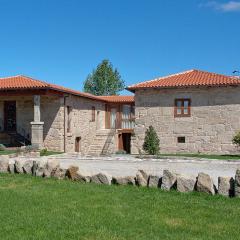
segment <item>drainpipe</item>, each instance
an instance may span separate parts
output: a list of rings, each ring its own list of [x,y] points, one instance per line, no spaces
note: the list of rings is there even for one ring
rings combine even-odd
[[[63,125],[64,129],[64,137],[63,135],[64,139],[64,154],[66,151],[66,100],[69,96],[68,95],[64,95],[64,121]]]

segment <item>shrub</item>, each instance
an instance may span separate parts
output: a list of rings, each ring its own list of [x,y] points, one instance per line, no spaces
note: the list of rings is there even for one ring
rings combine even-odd
[[[148,154],[155,155],[159,154],[159,149],[160,151],[159,144],[160,142],[156,132],[154,128],[151,126],[146,130],[145,135],[145,137],[144,141],[143,148]]]
[[[40,153],[41,156],[45,156],[47,154],[48,150],[45,148],[41,150]]]
[[[6,147],[2,144],[0,144],[0,151],[2,151],[6,150]]]
[[[238,132],[233,138],[232,142],[234,143],[232,144],[237,144],[235,145],[240,146],[240,132]]]

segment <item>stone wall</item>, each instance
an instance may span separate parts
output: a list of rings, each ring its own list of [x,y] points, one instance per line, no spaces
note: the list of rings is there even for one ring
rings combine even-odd
[[[66,136],[66,152],[75,152],[75,141],[76,137],[80,137],[80,150],[83,155],[87,154],[88,150],[96,135],[96,131],[105,128],[105,104],[102,102],[89,99],[80,97],[73,96],[69,96],[66,101],[66,105],[71,108],[70,115],[70,130]],[[95,121],[92,121],[92,107],[95,107]],[[63,104],[61,110],[63,113]],[[66,119],[66,128],[67,126],[67,117]]]
[[[155,89],[143,90],[137,90],[135,97],[135,106],[136,118],[135,135],[132,139],[132,153],[137,154],[142,151],[142,147],[146,129],[151,125],[155,128],[160,139],[160,149],[162,153],[190,152],[195,153],[199,152],[206,153],[233,153],[237,151],[236,147],[232,143],[232,138],[240,128],[240,87],[220,87],[218,88],[177,89],[171,89],[159,90]],[[178,98],[191,98],[191,117],[174,117],[174,101]],[[177,137],[182,137],[183,135],[186,139],[186,143],[177,143]]]
[[[65,117],[65,135],[66,152],[75,152],[75,141],[78,136],[80,139],[80,151],[83,155],[87,154],[88,150],[96,135],[96,130],[105,128],[105,103],[81,97],[71,95],[66,98]],[[64,151],[64,98],[54,97],[41,97],[41,119],[44,123],[44,147],[50,150],[60,151]],[[70,128],[68,132],[67,130],[68,120],[67,111],[67,105],[70,109],[69,119],[70,121]],[[92,107],[95,107],[95,121],[92,121]]]
[[[63,146],[64,142],[63,141],[64,137],[63,124],[64,115],[63,114],[63,110],[61,107],[61,99],[57,96],[41,96],[41,105],[40,109],[41,113],[41,119],[44,123],[43,128],[43,135],[44,147],[48,149],[48,150],[59,151],[63,151],[64,147]]]

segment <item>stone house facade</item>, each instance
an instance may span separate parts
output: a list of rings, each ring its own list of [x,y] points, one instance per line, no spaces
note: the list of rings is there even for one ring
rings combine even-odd
[[[9,145],[26,142],[40,148],[46,148],[49,150],[67,152],[81,152],[82,155],[94,154],[98,155],[103,153],[110,154],[122,149],[119,139],[121,139],[122,133],[132,133],[132,129],[126,128],[122,122],[122,116],[125,116],[125,112],[126,106],[134,106],[134,100],[133,96],[123,96],[99,97],[89,94],[76,91],[23,76],[18,76],[0,79],[0,140],[2,144]],[[106,126],[106,122],[113,122],[118,120],[119,124]],[[133,111],[130,111],[127,121],[131,122]],[[112,111],[111,105],[118,106],[117,111]]]
[[[239,150],[232,143],[232,138],[240,129],[240,79],[236,77],[232,77],[195,70],[185,72],[130,86],[128,89],[135,93],[135,120],[134,137],[132,137],[132,153],[139,154],[142,150],[146,129],[151,125],[155,128],[160,140],[160,149],[162,153],[177,153],[181,152],[198,153],[209,153],[224,154],[235,153]]]

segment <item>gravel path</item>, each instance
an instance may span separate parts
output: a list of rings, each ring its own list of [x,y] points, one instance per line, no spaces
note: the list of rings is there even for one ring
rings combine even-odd
[[[199,172],[204,172],[210,175],[213,179],[216,185],[218,176],[230,176],[234,177],[237,168],[240,168],[240,161],[232,161],[197,159],[138,159],[131,156],[102,157],[88,158],[81,157],[73,154],[63,154],[61,155],[48,157],[51,158],[59,158],[62,167],[66,168],[72,165],[78,166],[83,170],[91,174],[95,174],[103,171],[108,173],[114,176],[122,176],[135,175],[138,169],[142,169],[150,173],[158,175],[162,175],[163,169],[167,169],[175,171],[177,173],[196,177]]]

